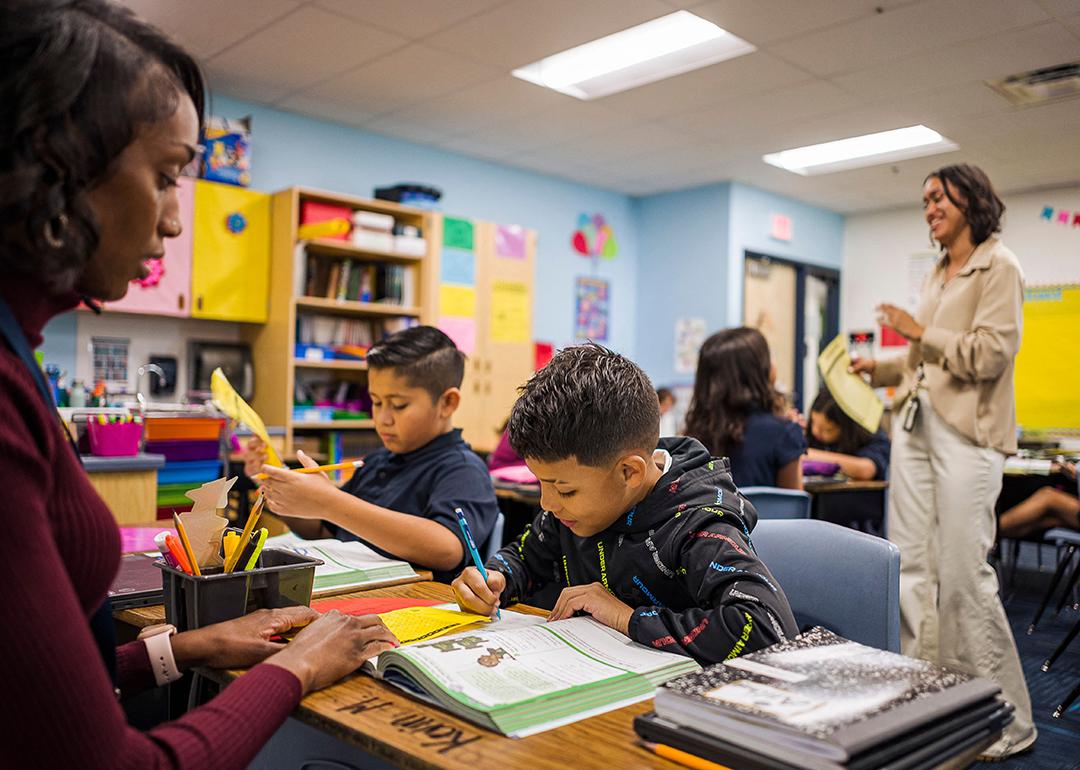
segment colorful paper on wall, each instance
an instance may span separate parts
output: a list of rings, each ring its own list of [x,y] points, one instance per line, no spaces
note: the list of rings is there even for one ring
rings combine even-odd
[[[608,337],[608,320],[609,286],[607,281],[590,277],[577,277],[576,282],[576,305],[575,338],[581,340],[606,341]]]
[[[467,356],[471,355],[475,352],[476,330],[475,319],[469,317],[443,316],[438,319],[437,326],[452,339],[459,350]]]
[[[706,324],[703,318],[678,318],[675,325],[675,342],[674,346],[675,356],[675,372],[682,374],[689,374],[696,371],[698,356],[706,335]]]
[[[474,251],[474,232],[473,223],[469,220],[446,217],[443,224],[443,247]]]
[[[475,286],[475,256],[473,252],[449,247],[444,249],[441,256],[440,275],[440,282],[470,287]]]
[[[518,225],[497,225],[495,231],[495,252],[497,256],[507,258],[524,259],[526,255],[526,233],[524,228]]]
[[[440,311],[443,316],[475,317],[476,289],[469,287],[442,284],[440,288]]]
[[[528,286],[522,282],[510,281],[495,281],[492,288],[491,303],[491,338],[493,342],[524,343],[530,340],[530,302]]]
[[[552,358],[554,354],[554,346],[552,343],[538,341],[534,343],[534,368],[537,372],[544,367]]]

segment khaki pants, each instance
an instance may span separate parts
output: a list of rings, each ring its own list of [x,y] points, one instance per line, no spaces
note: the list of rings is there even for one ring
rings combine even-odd
[[[1004,735],[1015,745],[1033,736],[1031,704],[1016,647],[998,592],[997,574],[986,560],[995,538],[996,520],[994,507],[1001,488],[1005,456],[994,449],[978,447],[944,422],[934,411],[924,390],[919,390],[920,412],[914,431],[907,432],[894,420],[890,468],[888,537],[901,551],[900,603],[902,652],[989,679],[1000,686],[1006,699],[1015,706],[1015,719]]]

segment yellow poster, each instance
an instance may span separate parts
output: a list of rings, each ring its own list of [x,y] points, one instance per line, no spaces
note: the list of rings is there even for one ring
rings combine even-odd
[[[1077,332],[1080,322],[1080,285],[1029,286],[1025,292],[1021,346],[1016,361],[1015,379],[1017,420],[1024,431],[1075,431],[1080,429],[1080,400],[1076,396],[1076,363],[1080,358],[1080,336]]]
[[[440,288],[440,316],[474,317],[476,305],[476,292],[475,288],[463,286],[442,284]]]
[[[862,427],[871,433],[876,433],[880,425],[884,406],[871,387],[859,375],[848,372],[851,360],[842,336],[838,334],[821,353],[818,358],[818,365],[824,379],[825,384],[843,411]]]
[[[495,281],[492,288],[491,307],[491,338],[493,342],[524,343],[530,341],[530,303],[528,286],[524,283],[515,281]]]

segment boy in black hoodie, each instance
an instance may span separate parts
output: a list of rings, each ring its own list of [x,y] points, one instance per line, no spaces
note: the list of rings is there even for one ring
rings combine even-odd
[[[548,620],[563,619],[580,611],[646,645],[692,657],[704,665],[717,662],[771,645],[798,632],[784,592],[755,553],[749,536],[757,517],[752,505],[735,489],[726,459],[712,459],[700,442],[683,436],[658,440],[658,401],[648,377],[632,361],[592,343],[562,350],[522,388],[508,424],[510,443],[540,480],[542,511],[516,542],[500,550],[487,564],[488,582],[471,566],[452,583],[460,607],[487,615],[554,582],[563,587]]]

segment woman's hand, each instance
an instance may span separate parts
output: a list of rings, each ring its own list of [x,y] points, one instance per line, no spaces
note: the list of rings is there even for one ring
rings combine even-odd
[[[267,474],[262,486],[267,505],[273,513],[283,516],[310,519],[325,519],[325,508],[332,503],[332,497],[340,492],[325,473],[311,474],[302,474],[286,469],[263,464],[261,471]],[[316,463],[302,451],[297,451],[297,457],[304,467],[316,467]]]
[[[267,459],[266,445],[257,437],[252,437],[246,444],[243,451],[244,473],[249,477],[253,477],[260,472]],[[256,479],[254,483],[259,483]]]
[[[377,615],[351,616],[333,610],[306,627],[282,650],[265,661],[290,671],[300,680],[304,694],[323,688],[352,672],[370,658],[398,646],[398,641]]]
[[[907,339],[913,341],[921,340],[924,329],[907,311],[894,305],[883,303],[876,308],[879,315],[879,320],[882,324],[890,327]]]
[[[179,669],[184,670],[199,666],[221,669],[251,667],[283,649],[283,644],[269,640],[296,627],[306,626],[318,618],[319,614],[309,607],[297,606],[276,609],[262,609],[239,618],[176,634],[172,639],[173,656]]]
[[[876,366],[876,360],[872,358],[854,358],[848,370],[851,373],[858,374],[865,373],[872,376]]]

